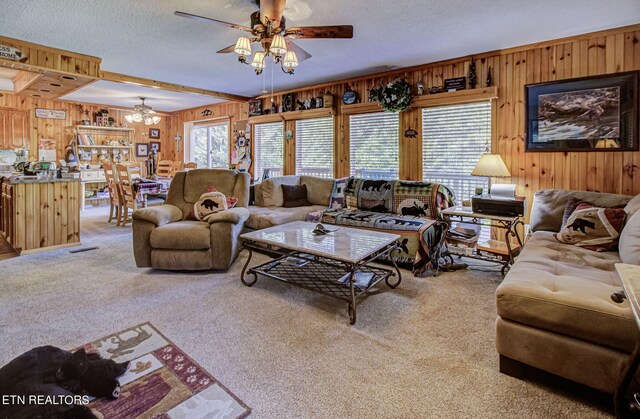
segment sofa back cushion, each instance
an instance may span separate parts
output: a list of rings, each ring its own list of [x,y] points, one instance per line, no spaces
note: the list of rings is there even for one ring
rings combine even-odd
[[[619,249],[620,257],[623,263],[638,265],[640,265],[640,211],[636,211],[628,220],[619,238]]]
[[[640,194],[638,194],[630,200],[624,208],[627,214],[628,219],[630,219],[636,212],[640,212]]]
[[[604,193],[585,191],[562,190],[552,189],[546,189],[535,192],[534,199],[530,219],[531,231],[552,231],[557,232],[561,229],[563,216],[567,202],[570,197],[574,197],[581,201],[589,202],[598,207],[613,207],[627,204],[633,196]]]
[[[334,179],[321,178],[310,176],[300,176],[300,184],[306,186],[307,190],[307,198],[310,203],[314,205],[318,205],[329,206],[332,191],[334,184]]]
[[[578,205],[576,209],[567,221],[565,225],[555,237],[561,242],[574,245],[595,251],[603,251],[616,250],[619,237],[624,225],[626,214],[623,208],[607,208],[595,207],[587,203],[583,203]]]
[[[282,207],[284,203],[284,198],[281,185],[300,185],[300,177],[296,176],[282,176],[280,177],[268,178],[261,183],[260,188],[262,199],[262,206],[268,207],[273,206],[278,207]]]

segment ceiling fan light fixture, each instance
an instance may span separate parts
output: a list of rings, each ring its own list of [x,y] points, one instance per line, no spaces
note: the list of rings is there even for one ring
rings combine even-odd
[[[264,51],[257,51],[254,55],[251,65],[253,67],[258,70],[260,70],[264,69],[265,63],[264,65],[265,53]]]
[[[248,38],[244,37],[239,37],[239,38],[236,43],[234,50],[236,53],[242,56],[247,56],[251,55],[251,48],[250,41]]]
[[[155,115],[152,118],[153,125],[154,124],[156,124],[160,122],[161,118],[159,116]]]
[[[141,122],[143,118],[141,114],[137,113],[135,114],[133,114],[132,117],[134,122]]]
[[[297,57],[294,51],[291,50],[285,53],[287,54],[285,55],[283,64],[284,68],[288,69],[289,70],[294,68],[298,66],[299,62]]]
[[[287,50],[285,38],[281,35],[274,35],[272,41],[270,48],[270,52],[275,55],[282,55],[288,52],[287,51]]]
[[[129,115],[125,115],[125,118],[128,123],[133,123],[134,121],[133,115],[127,114]]]

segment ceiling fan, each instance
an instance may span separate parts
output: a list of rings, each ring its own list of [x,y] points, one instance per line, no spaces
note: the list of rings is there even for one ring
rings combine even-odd
[[[309,53],[294,43],[289,39],[320,38],[353,38],[353,26],[349,25],[323,26],[311,26],[286,28],[286,18],[283,16],[286,0],[255,0],[261,9],[251,14],[251,27],[222,21],[215,19],[178,11],[173,12],[178,16],[196,20],[215,23],[251,34],[251,38],[241,36],[235,44],[216,52],[225,53],[235,52],[239,55],[238,60],[244,64],[249,64],[255,69],[256,74],[260,75],[265,67],[265,58],[272,54],[275,63],[279,63],[283,72],[294,75],[294,70],[298,63],[312,57]],[[250,64],[247,58],[252,52],[251,43],[259,43],[263,49],[255,52]]]

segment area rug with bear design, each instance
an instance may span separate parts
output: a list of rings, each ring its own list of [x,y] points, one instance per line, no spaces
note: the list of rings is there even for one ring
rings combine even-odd
[[[121,390],[120,398],[113,400],[99,399],[92,401],[89,405],[95,415],[100,418],[190,418],[194,417],[245,418],[251,413],[251,409],[242,401],[149,323],[144,323],[94,341],[83,346],[89,352],[98,352],[102,357],[119,362],[130,361],[128,369],[119,379]]]

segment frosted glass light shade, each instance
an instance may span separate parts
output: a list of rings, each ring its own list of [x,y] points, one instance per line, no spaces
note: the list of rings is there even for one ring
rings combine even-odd
[[[290,69],[294,68],[299,65],[297,57],[294,51],[288,51],[285,56],[284,60],[283,65],[285,68]]]
[[[128,123],[133,123],[134,121],[134,119],[132,115],[128,114],[129,115],[125,115],[125,118]]]
[[[257,69],[263,69],[264,67],[264,63],[265,53],[262,51],[257,51],[254,55],[251,65],[252,66]]]
[[[471,173],[473,176],[496,177],[510,177],[511,175],[501,156],[497,154],[483,154]]]
[[[160,116],[154,115],[152,118],[153,125],[154,124],[156,124],[160,122],[161,118]]]
[[[272,40],[272,42],[270,48],[271,53],[278,55],[286,54],[287,50],[286,43],[284,37],[281,35],[275,35]]]
[[[252,55],[251,54],[251,48],[250,41],[248,38],[244,37],[240,37],[237,41],[234,50],[237,54],[244,56]]]
[[[134,113],[132,117],[134,122],[141,122],[143,120],[142,115],[141,115],[138,113],[135,114]]]

